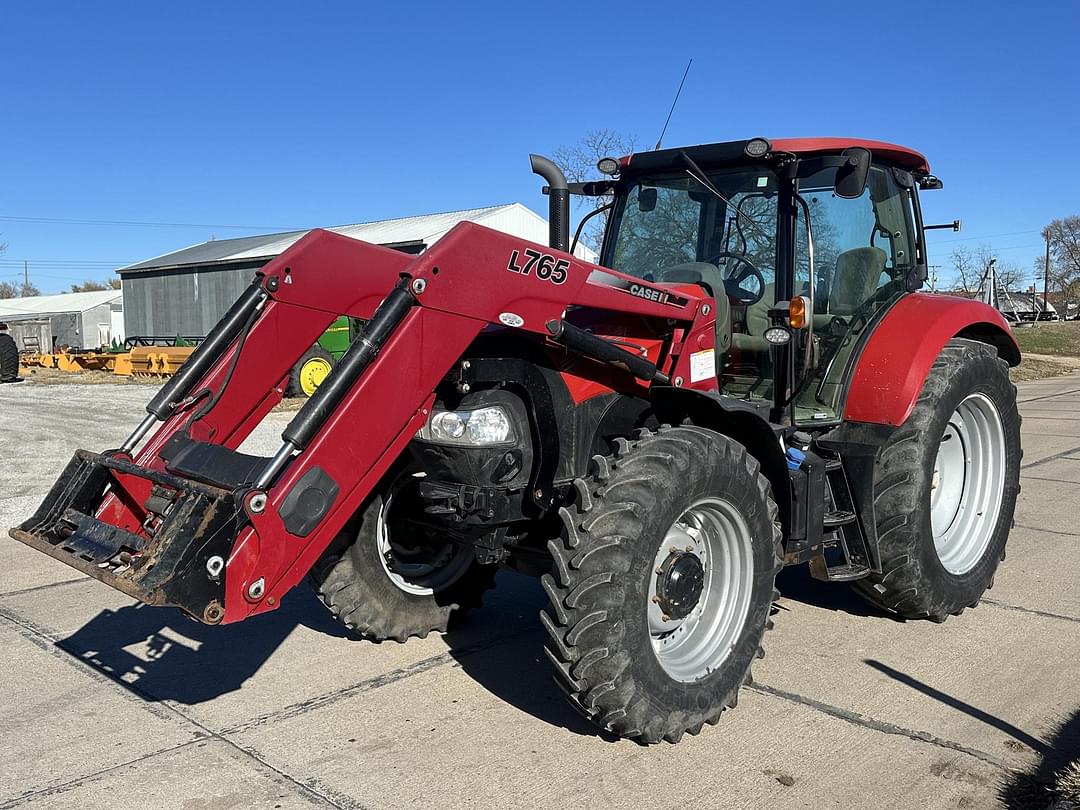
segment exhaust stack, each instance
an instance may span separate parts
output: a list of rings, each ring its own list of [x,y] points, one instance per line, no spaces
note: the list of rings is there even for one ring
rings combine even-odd
[[[549,159],[540,155],[530,154],[531,170],[546,180],[548,184],[549,206],[549,247],[565,252],[569,251],[569,191],[566,178],[559,166]]]

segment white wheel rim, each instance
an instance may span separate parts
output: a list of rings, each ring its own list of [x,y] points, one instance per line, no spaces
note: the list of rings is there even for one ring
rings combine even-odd
[[[962,575],[973,569],[983,557],[996,529],[1003,499],[1006,466],[1004,432],[1000,415],[995,405],[984,393],[974,393],[965,398],[950,417],[939,444],[931,480],[930,495],[931,528],[936,552],[944,568],[953,575]]]
[[[429,596],[445,589],[454,583],[469,569],[474,556],[471,548],[448,543],[434,555],[412,552],[393,543],[386,517],[393,498],[392,494],[384,500],[379,512],[376,534],[378,556],[383,569],[390,581],[399,589],[412,595]]]
[[[652,649],[661,666],[672,679],[682,682],[697,681],[716,671],[728,657],[742,633],[751,607],[754,569],[753,544],[749,527],[738,508],[723,498],[705,498],[694,503],[667,532],[649,572],[648,624]],[[704,582],[700,598],[691,613],[682,619],[666,619],[656,600],[658,589],[658,571],[673,549],[697,555],[704,568]]]

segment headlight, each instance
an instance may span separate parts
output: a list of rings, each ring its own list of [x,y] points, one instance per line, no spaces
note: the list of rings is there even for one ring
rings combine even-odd
[[[489,406],[471,410],[447,411],[433,411],[430,420],[417,434],[418,438],[436,443],[466,446],[481,446],[502,444],[512,442],[515,438],[513,429],[507,413],[501,406]]]

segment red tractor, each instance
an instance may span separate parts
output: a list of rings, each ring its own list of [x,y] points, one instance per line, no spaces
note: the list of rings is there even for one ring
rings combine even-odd
[[[1021,359],[1009,328],[997,311],[978,302],[921,293],[927,262],[918,191],[942,187],[922,155],[897,145],[850,139],[753,140],[653,151],[599,162],[604,179],[571,186],[552,162],[533,156],[533,169],[549,183],[552,245],[542,246],[465,222],[417,258],[317,230],[267,265],[176,376],[149,402],[147,416],[119,449],[97,454],[79,450],[38,510],[12,536],[148,604],[173,605],[206,624],[239,621],[270,610],[306,576],[340,623],[371,639],[405,639],[445,629],[455,613],[478,603],[500,566],[540,577],[551,604],[541,615],[556,679],[577,707],[606,731],[649,743],[697,732],[732,705],[762,647],[782,566],[806,563],[818,579],[850,583],[862,598],[903,617],[940,621],[978,602],[1004,553],[1018,489],[1019,419],[1007,368]],[[273,458],[243,454],[236,448],[283,396],[296,359],[342,314],[365,323],[347,352],[288,425]],[[569,194],[596,195],[609,219],[599,264],[574,258],[567,243]]]

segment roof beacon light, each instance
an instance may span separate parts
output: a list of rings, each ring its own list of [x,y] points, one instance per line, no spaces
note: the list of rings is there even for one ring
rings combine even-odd
[[[772,151],[772,146],[768,139],[762,138],[753,138],[745,144],[744,151],[747,156],[753,158],[761,158],[766,156]]]
[[[611,157],[603,157],[598,161],[597,166],[598,170],[603,174],[611,176],[615,176],[619,173],[620,167],[619,161],[615,158]]]

